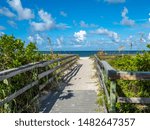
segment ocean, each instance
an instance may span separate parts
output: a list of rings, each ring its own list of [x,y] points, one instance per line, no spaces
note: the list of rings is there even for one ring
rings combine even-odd
[[[100,51],[55,51],[52,53],[59,54],[77,54],[81,57],[88,57],[98,53]],[[133,50],[135,51],[102,51],[105,52],[105,53],[110,55],[123,54],[132,54],[143,53],[143,51]],[[47,51],[39,51],[44,54],[48,54],[51,52]]]

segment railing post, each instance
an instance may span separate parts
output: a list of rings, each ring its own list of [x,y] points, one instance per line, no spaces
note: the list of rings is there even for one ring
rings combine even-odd
[[[110,83],[110,112],[115,113],[116,111],[116,80],[111,80]]]

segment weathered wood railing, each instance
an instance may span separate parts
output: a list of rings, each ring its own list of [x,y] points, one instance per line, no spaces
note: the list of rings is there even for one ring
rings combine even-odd
[[[124,71],[118,71],[116,70],[112,67],[105,61],[101,61],[97,56],[98,55],[95,55],[95,59],[96,63],[98,77],[99,77],[100,84],[104,91],[106,96],[107,102],[110,106],[109,111],[107,108],[106,111],[109,112],[116,112],[116,104],[117,102],[124,103],[131,103],[146,104],[150,104],[150,98],[141,97],[135,98],[136,97],[131,98],[125,97],[117,97],[116,86],[116,82],[118,79],[127,80],[150,80],[150,72],[134,72],[128,71],[130,72]],[[108,90],[106,86],[107,82],[108,83],[108,79],[110,82],[110,89]]]
[[[18,68],[11,69],[0,72],[0,81],[2,81],[6,79],[11,78],[19,74],[24,73],[30,71],[34,69],[39,69],[40,71],[40,68],[44,67],[57,63],[57,66],[54,67],[41,73],[37,72],[36,76],[36,80],[32,82],[25,86],[24,86],[20,89],[12,94],[7,96],[3,99],[0,99],[0,106],[2,106],[7,103],[11,101],[25,92],[30,89],[34,87],[34,86],[38,86],[40,91],[51,82],[58,76],[64,72],[68,69],[75,64],[78,58],[78,56],[76,55],[67,55],[69,56],[65,56],[65,57],[53,60],[45,61],[34,63],[33,63],[18,67]],[[45,82],[43,84],[39,84],[40,79],[47,76],[48,77],[49,75],[55,73],[56,74],[51,77]],[[37,96],[34,98],[37,98],[39,96],[37,92]]]

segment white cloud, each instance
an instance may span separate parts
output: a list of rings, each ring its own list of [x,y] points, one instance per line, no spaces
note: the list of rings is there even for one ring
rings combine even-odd
[[[150,41],[150,34],[149,32],[147,39]]]
[[[52,19],[51,14],[47,14],[49,13],[42,11],[44,10],[40,10],[38,13],[40,17],[44,22],[49,23],[53,23],[53,17]]]
[[[58,45],[61,45],[63,43],[64,39],[62,36],[56,39]]]
[[[0,30],[5,30],[6,28],[4,26],[0,26]]]
[[[98,27],[98,25],[92,24],[88,24],[84,22],[86,21],[80,21],[80,26],[84,28],[91,28],[89,27],[93,28]]]
[[[49,24],[42,22],[38,23],[36,22],[32,22],[30,23],[34,30],[37,31],[43,31],[48,30],[53,27]]]
[[[86,31],[82,30],[78,31],[80,32],[75,32],[74,35],[76,41],[78,42],[82,42],[86,39],[86,35],[87,35]]]
[[[55,20],[52,18],[51,14],[49,14],[49,13],[42,10],[41,10],[37,12],[39,13],[38,14],[40,18],[42,21],[43,22],[31,22],[30,24],[35,31],[44,31],[54,29],[66,29],[71,27],[63,23],[56,24]]]
[[[31,42],[35,42],[40,45],[44,42],[44,39],[38,34],[33,35],[35,36],[29,36],[27,39]]]
[[[76,44],[75,43],[74,47],[78,48],[82,47],[82,45]]]
[[[77,26],[77,22],[74,20],[73,21],[73,25],[76,26]]]
[[[69,26],[68,25],[63,23],[58,23],[60,24],[56,24],[55,27],[55,28],[65,30],[63,29],[67,29],[71,27]]]
[[[0,36],[4,35],[5,33],[4,32],[0,32]]]
[[[15,14],[11,12],[8,8],[4,7],[0,9],[0,14],[8,17],[14,17],[15,15]]]
[[[131,26],[135,25],[135,21],[131,19],[129,19],[128,15],[127,17],[128,11],[128,10],[125,6],[122,12],[122,19],[120,23],[123,25],[127,26]]]
[[[34,37],[33,36],[29,36],[27,39],[31,42],[35,42]]]
[[[36,41],[37,43],[41,45],[44,41],[44,39],[38,34],[35,35]]]
[[[106,2],[112,4],[116,4],[125,3],[127,1],[125,0],[103,0]]]
[[[133,36],[131,34],[126,40],[127,43],[131,43],[133,40]]]
[[[87,25],[84,21],[80,21],[80,26],[83,27],[89,27],[88,24]]]
[[[140,40],[141,43],[146,43],[147,42],[146,39],[142,38]]]
[[[62,36],[56,39],[57,44],[57,48],[61,48],[62,46],[63,41],[64,43],[64,38]]]
[[[11,8],[12,8],[16,11],[18,15],[18,19],[21,20],[26,20],[34,18],[34,14],[33,13],[31,10],[32,9],[27,8],[23,8],[22,4],[20,0],[7,0],[7,1]]]
[[[10,20],[6,22],[12,27],[15,28],[17,28],[17,26],[15,22]]]
[[[67,13],[63,12],[65,11],[60,11],[60,15],[64,17],[67,17]]]
[[[37,23],[39,22],[32,22],[30,23],[34,30],[37,31],[43,31],[51,29],[55,27],[55,22],[50,13],[49,15],[48,13],[43,11],[44,10],[40,10],[39,12],[38,10],[38,15],[39,15],[42,21],[42,22]]]
[[[131,35],[129,35],[126,39],[121,41],[122,43],[130,45],[131,50],[134,44],[135,47],[135,44],[133,43],[137,42],[135,40],[135,36]]]
[[[119,42],[120,40],[120,38],[118,34],[117,33],[104,28],[100,28],[96,30],[91,32],[92,33],[101,35],[105,35],[109,37],[115,42]]]

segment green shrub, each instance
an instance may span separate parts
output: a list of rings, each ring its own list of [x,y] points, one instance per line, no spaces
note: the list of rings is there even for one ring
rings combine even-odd
[[[0,71],[18,67],[26,64],[46,60],[57,59],[55,58],[61,57],[58,55],[54,55],[56,54],[51,55],[49,54],[43,55],[45,54],[40,54],[36,46],[36,44],[31,42],[25,47],[25,41],[24,43],[21,39],[17,39],[13,36],[3,35],[4,36],[0,36]],[[30,83],[36,80],[37,80],[37,71],[39,71],[38,69],[33,69],[33,70],[23,73],[17,75],[11,78],[0,81],[0,99],[3,99],[13,93]],[[33,97],[35,97],[39,92],[39,90],[37,86],[35,86],[16,98],[12,101],[8,103],[7,102],[4,106],[0,107],[0,112],[17,112],[21,110],[25,105],[29,105],[29,104]],[[49,68],[44,67],[39,70],[42,72],[46,70],[47,69],[52,68],[52,66],[47,67]],[[42,78],[40,82],[41,83],[45,82],[47,80],[46,76],[45,78]],[[31,109],[27,109],[31,111],[27,111],[29,112],[33,112],[33,110]],[[31,108],[34,106],[34,103],[32,107],[31,105]],[[55,66],[57,65],[53,65],[53,67]],[[49,77],[51,76],[50,74]]]
[[[105,59],[103,55],[102,58],[99,54],[100,59],[101,59],[105,60],[117,70],[124,71],[150,71],[150,52],[143,52],[143,54],[131,55],[113,56],[104,56],[108,58]],[[150,81],[138,81],[140,80],[133,81],[117,80],[117,90],[118,96],[123,97],[150,97]],[[134,104],[125,104],[117,103],[117,111],[120,112],[150,112],[150,105]]]

